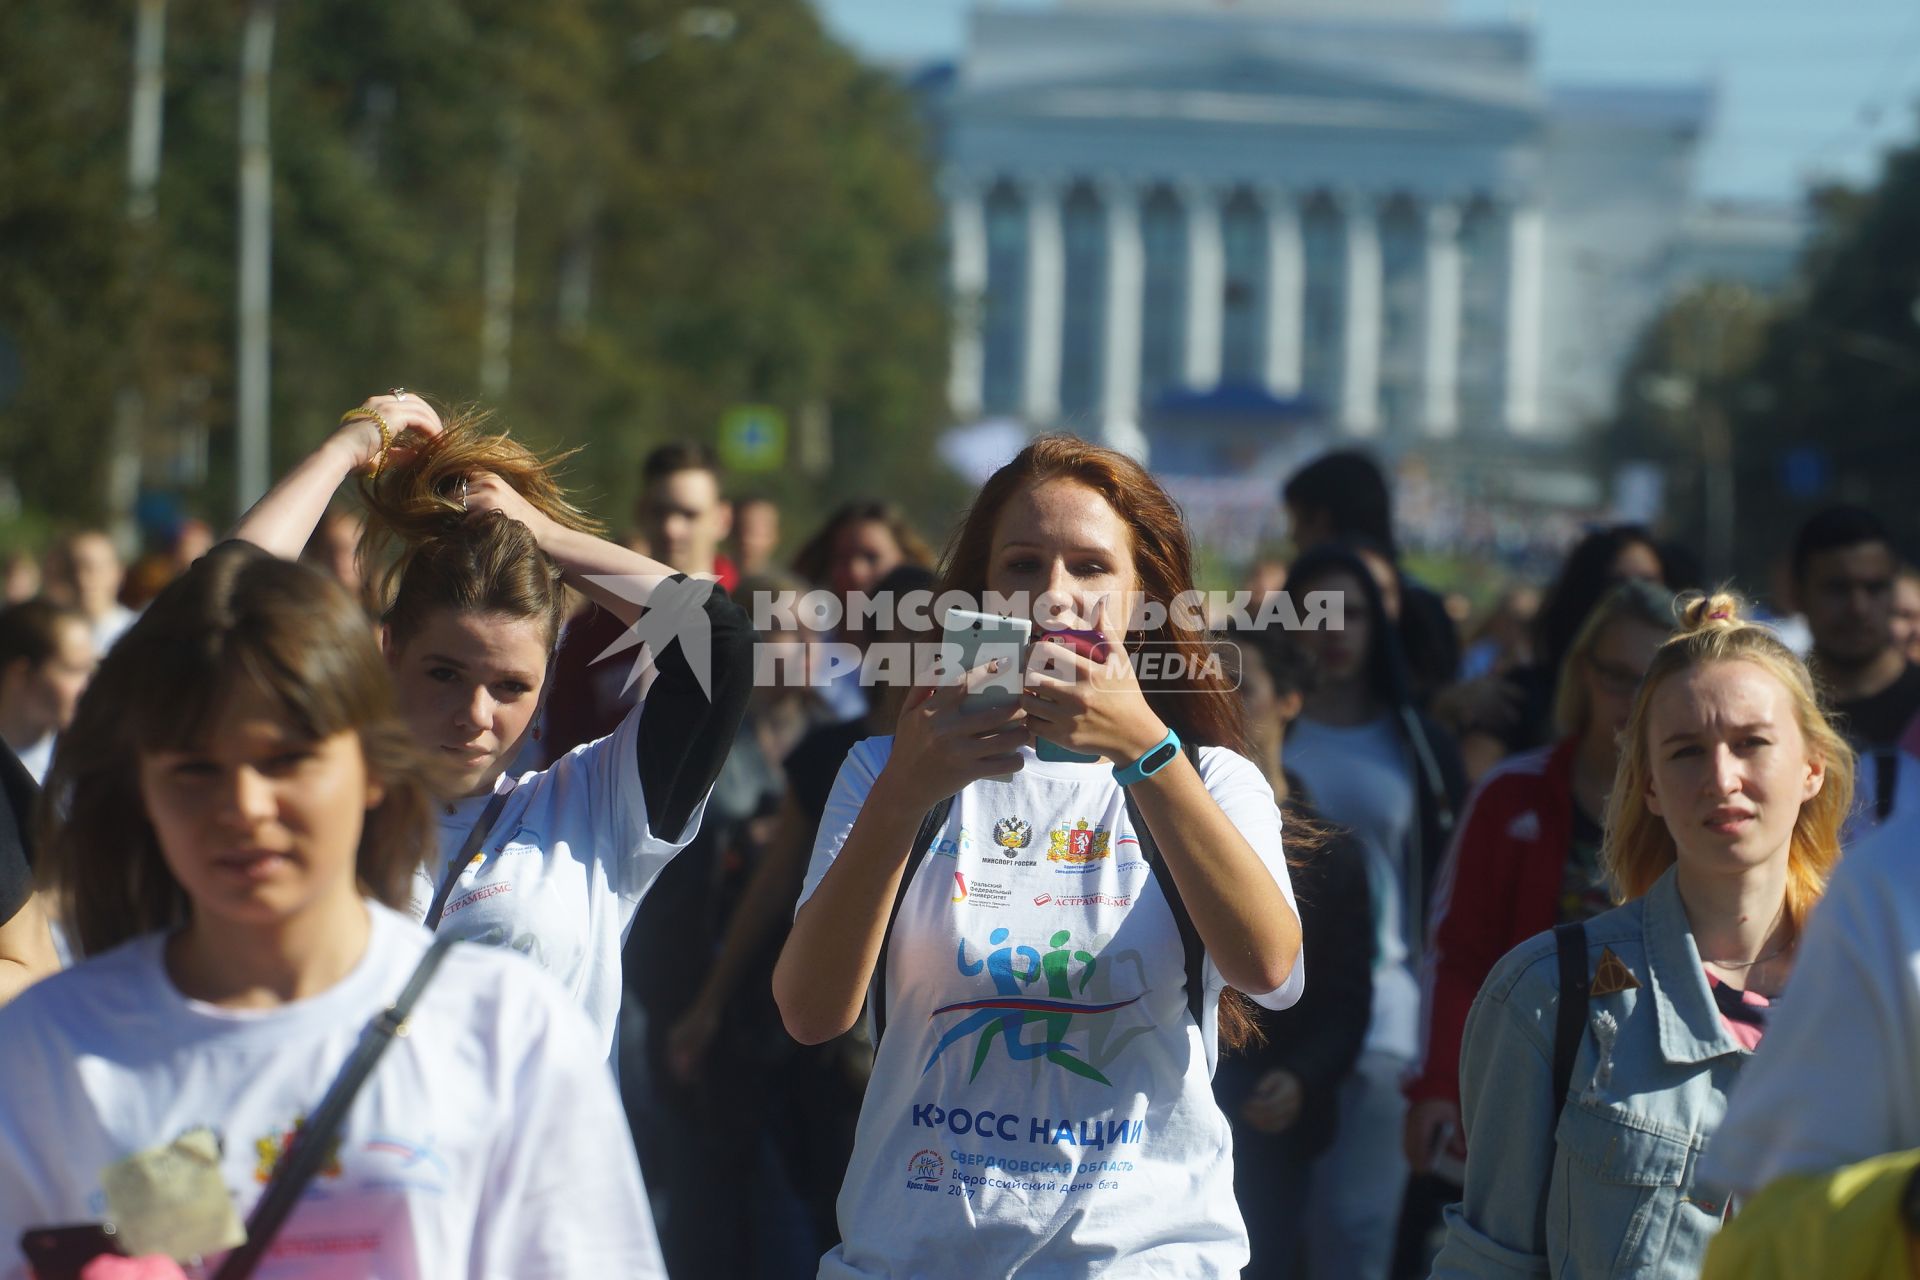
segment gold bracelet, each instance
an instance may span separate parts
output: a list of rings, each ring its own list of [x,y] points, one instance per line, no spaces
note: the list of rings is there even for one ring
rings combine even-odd
[[[369,420],[374,422],[380,432],[381,444],[368,476],[368,480],[377,480],[387,460],[392,444],[392,432],[384,416],[376,409],[366,406],[361,406],[342,414],[341,425],[356,420]]]

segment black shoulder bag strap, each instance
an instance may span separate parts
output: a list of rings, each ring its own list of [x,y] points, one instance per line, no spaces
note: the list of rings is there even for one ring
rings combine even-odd
[[[406,1034],[406,1021],[453,941],[439,936],[430,945],[393,1005],[368,1022],[354,1051],[330,1085],[321,1103],[308,1121],[299,1127],[246,1223],[247,1241],[227,1256],[213,1280],[244,1280],[256,1269],[310,1181],[322,1167],[354,1099],[394,1037]]]
[[[1130,824],[1140,845],[1142,859],[1148,864],[1173,916],[1180,938],[1184,957],[1187,1004],[1196,1024],[1204,1029],[1205,993],[1205,947],[1185,905],[1173,876],[1162,858],[1156,841],[1129,791],[1126,795],[1126,805]],[[1199,765],[1197,751],[1191,744],[1185,744],[1185,753],[1197,772]]]
[[[1558,956],[1559,999],[1556,1016],[1553,1056],[1553,1121],[1548,1134],[1555,1131],[1570,1088],[1575,1059],[1585,1032],[1590,994],[1586,932],[1584,922],[1574,921],[1555,926],[1554,930]]]
[[[886,1022],[886,980],[891,937],[907,892],[925,858],[947,822],[953,805],[953,796],[937,803],[924,817],[911,847],[893,900],[870,982],[868,1000],[872,1026],[873,1047],[877,1050]]]
[[[1551,1120],[1547,1130],[1547,1143],[1550,1153],[1557,1143],[1557,1127],[1570,1090],[1575,1060],[1585,1033],[1590,997],[1590,983],[1585,922],[1571,921],[1554,927],[1557,950],[1559,999],[1556,1013],[1552,1067]],[[1537,1229],[1543,1239],[1548,1195],[1552,1176],[1551,1163],[1546,1182],[1542,1185],[1537,1213]]]
[[[484,842],[495,824],[511,792],[503,791],[493,795],[459,851],[446,868],[422,924],[430,931],[436,931],[441,920],[449,897],[463,870]]]

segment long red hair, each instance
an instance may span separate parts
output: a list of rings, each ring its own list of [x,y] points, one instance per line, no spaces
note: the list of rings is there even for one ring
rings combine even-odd
[[[1170,607],[1175,597],[1194,588],[1191,537],[1177,504],[1140,464],[1124,454],[1065,434],[1040,436],[991,476],[976,498],[947,548],[937,591],[960,591],[979,601],[985,595],[995,529],[1006,505],[1043,483],[1058,479],[1072,480],[1100,494],[1127,525],[1133,562],[1144,598],[1167,608],[1167,623],[1154,635],[1129,630],[1126,643],[1130,652],[1147,640],[1169,644],[1181,654],[1184,675],[1155,681],[1145,694],[1155,713],[1187,743],[1225,747],[1250,755],[1243,709],[1203,630],[1190,626]]]

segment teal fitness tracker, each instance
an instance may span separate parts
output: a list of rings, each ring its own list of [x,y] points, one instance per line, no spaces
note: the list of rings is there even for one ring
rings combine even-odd
[[[1128,786],[1158,772],[1180,754],[1182,743],[1177,734],[1170,727],[1165,736],[1137,760],[1124,766],[1115,766],[1112,771],[1116,781],[1123,786]]]

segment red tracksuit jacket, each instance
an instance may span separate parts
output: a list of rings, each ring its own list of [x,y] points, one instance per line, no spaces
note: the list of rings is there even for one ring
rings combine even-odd
[[[1461,1042],[1469,1007],[1495,963],[1513,947],[1558,923],[1559,901],[1571,844],[1573,813],[1572,777],[1576,740],[1570,739],[1505,759],[1480,782],[1468,802],[1445,859],[1434,894],[1423,977],[1421,1054],[1404,1085],[1409,1102],[1443,1097],[1458,1104]]]

